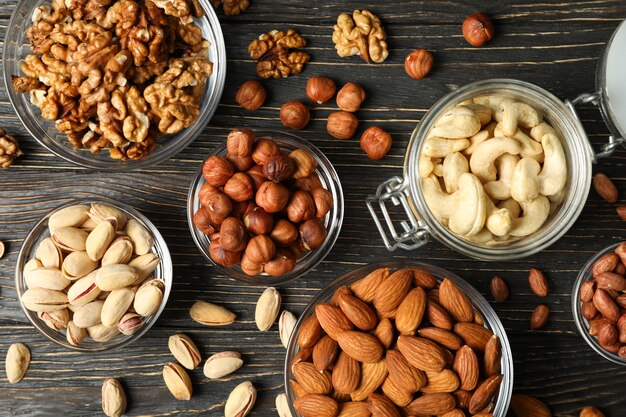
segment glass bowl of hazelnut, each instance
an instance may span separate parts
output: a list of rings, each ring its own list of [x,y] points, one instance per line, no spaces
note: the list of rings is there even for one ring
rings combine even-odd
[[[325,258],[333,246],[340,232],[344,211],[343,193],[338,175],[330,162],[319,149],[296,135],[280,132],[237,129],[230,132],[225,144],[217,148],[200,166],[190,186],[188,197],[188,222],[193,239],[204,256],[222,272],[236,279],[252,283],[271,285],[291,280],[307,273]]]

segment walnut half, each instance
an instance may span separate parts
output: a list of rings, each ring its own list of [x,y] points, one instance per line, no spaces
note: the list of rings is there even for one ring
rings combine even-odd
[[[343,13],[338,17],[337,22],[334,26],[333,39],[337,52],[340,57],[344,57],[358,55],[368,63],[372,61],[376,63],[381,63],[386,59],[389,53],[386,38],[386,34],[379,18],[367,10],[355,10],[351,16],[347,13]]]

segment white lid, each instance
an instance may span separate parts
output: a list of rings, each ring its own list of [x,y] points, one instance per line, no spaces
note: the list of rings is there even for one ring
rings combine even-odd
[[[614,33],[612,38],[607,44],[604,60],[598,79],[602,90],[604,110],[610,121],[619,132],[620,137],[626,138],[626,19],[620,25]]]

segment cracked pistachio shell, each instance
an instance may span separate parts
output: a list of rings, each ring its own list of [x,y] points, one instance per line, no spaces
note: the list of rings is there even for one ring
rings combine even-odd
[[[234,372],[243,366],[243,361],[240,354],[237,352],[227,351],[215,354],[208,358],[204,366],[203,371],[205,376],[210,379],[218,379],[228,375]]]
[[[123,388],[117,379],[107,379],[103,382],[102,389],[102,409],[105,415],[109,417],[121,417],[125,412],[127,405],[127,399]]]
[[[31,270],[25,273],[24,276],[27,286],[32,289],[37,288],[41,288],[59,291],[64,290],[72,282],[65,277],[64,277],[61,270],[54,268],[48,268],[44,267]]]
[[[107,327],[102,324],[98,324],[87,328],[87,332],[92,339],[97,342],[104,342],[109,340],[116,336],[119,332],[117,326]]]
[[[63,256],[60,249],[56,246],[51,238],[47,238],[42,240],[37,247],[35,254],[35,258],[39,260],[44,267],[60,269],[63,261]]]
[[[195,369],[201,363],[201,355],[195,343],[185,334],[177,334],[170,336],[168,342],[168,347],[173,356],[177,359],[179,363],[189,370]]]
[[[51,290],[42,288],[30,288],[22,294],[21,301],[22,303],[28,310],[36,312],[47,312],[61,310],[68,307],[68,299],[66,294],[60,291]]]
[[[117,326],[119,322],[128,309],[133,303],[135,292],[132,288],[127,287],[115,290],[113,290],[105,300],[101,312],[101,323],[107,326]]]
[[[30,352],[27,346],[21,343],[15,343],[10,346],[7,352],[5,363],[5,369],[9,383],[17,383],[23,378],[30,364]]]
[[[95,300],[81,307],[74,312],[73,318],[73,322],[79,327],[84,328],[88,328],[96,325],[101,323],[101,313],[104,302],[99,300]]]
[[[250,412],[254,405],[256,400],[257,394],[256,388],[252,384],[250,381],[246,381],[237,386],[230,394],[226,402],[224,413],[225,417],[245,417]]]
[[[126,233],[133,243],[134,249],[136,255],[144,255],[148,253],[154,244],[154,239],[145,227],[135,219],[131,219],[127,222],[126,229]]]
[[[101,290],[95,283],[96,271],[94,271],[74,282],[68,290],[67,295],[70,304],[74,306],[82,306],[96,299],[101,294]]]
[[[158,255],[151,252],[144,255],[139,256],[129,262],[128,265],[132,267],[137,271],[138,275],[138,282],[135,282],[135,284],[143,280],[151,275],[160,263],[160,259]]]
[[[274,287],[267,287],[258,300],[256,305],[255,316],[255,321],[257,326],[260,331],[266,331],[270,329],[279,314],[281,302],[281,295]]]
[[[126,236],[120,236],[113,241],[107,250],[104,254],[101,260],[101,265],[104,266],[112,264],[128,264],[132,257],[133,253],[133,246],[131,240]]]
[[[88,217],[87,213],[89,209],[86,205],[74,205],[62,209],[52,214],[48,221],[48,226],[51,233],[56,229],[63,227],[77,227],[84,223],[84,222]]]
[[[55,245],[62,250],[71,252],[76,251],[85,251],[85,246],[88,234],[83,230],[73,227],[63,227],[53,230],[51,238]]]
[[[284,310],[279,318],[279,334],[282,345],[286,348],[288,347],[288,343],[294,328],[297,321],[296,316],[292,313],[286,310]]]
[[[88,334],[87,329],[76,326],[73,321],[69,321],[67,325],[66,334],[66,338],[69,343],[74,346],[79,346]]]
[[[103,291],[110,291],[132,285],[138,278],[138,275],[134,268],[130,266],[121,264],[111,264],[99,268],[96,274],[96,285]]]
[[[168,362],[163,369],[163,378],[167,387],[176,400],[190,400],[192,393],[192,385],[189,377],[186,371],[178,363]]]
[[[62,310],[47,312],[38,312],[38,317],[50,328],[56,331],[60,331],[62,329],[66,327],[69,321],[69,309],[62,309]]]
[[[24,265],[23,272],[25,274],[29,271],[33,270],[34,269],[43,268],[44,266],[38,259],[32,258],[34,259],[31,259]]]
[[[103,257],[112,241],[115,239],[116,233],[114,225],[109,221],[103,221],[96,226],[89,234],[86,240],[86,252],[90,259],[94,261],[99,261]]]
[[[109,205],[99,203],[95,203],[91,205],[89,212],[89,216],[97,223],[107,220],[114,220],[117,225],[117,230],[121,230],[124,229],[128,219],[125,213],[121,210],[116,208]]]
[[[119,331],[125,335],[129,336],[135,333],[141,326],[143,322],[143,318],[135,313],[126,313],[120,320],[117,327]]]
[[[90,259],[87,253],[82,251],[76,251],[78,252],[73,252],[67,255],[62,265],[62,271],[65,278],[73,281],[85,276],[98,268],[98,262]]]
[[[235,321],[236,315],[224,307],[211,303],[203,301],[197,301],[192,306],[190,310],[190,315],[193,320],[201,324],[209,326],[218,326],[231,324]]]
[[[145,317],[153,315],[159,308],[163,299],[163,293],[165,286],[163,281],[159,279],[151,279],[145,282],[137,289],[133,306],[135,311],[141,316]]]

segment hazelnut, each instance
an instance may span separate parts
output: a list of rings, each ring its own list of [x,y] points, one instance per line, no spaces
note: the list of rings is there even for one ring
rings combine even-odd
[[[295,171],[293,174],[293,179],[300,179],[306,177],[310,175],[316,170],[317,166],[317,162],[313,156],[309,151],[302,149],[296,149],[289,154],[289,157],[293,160],[295,167]]]
[[[255,164],[251,156],[247,156],[243,157],[234,155],[227,155],[226,158],[233,166],[237,171],[246,171],[251,168]]]
[[[201,205],[205,206],[206,204],[207,199],[211,194],[215,193],[219,193],[221,192],[218,188],[211,185],[205,182],[200,189],[198,193],[198,198],[201,204]]]
[[[244,253],[241,259],[240,265],[243,272],[250,276],[255,276],[261,274],[263,271],[263,265],[260,265],[251,261],[248,256]]]
[[[349,82],[344,85],[339,91],[337,95],[336,101],[337,105],[341,110],[349,112],[353,112],[357,111],[360,107],[366,96],[364,89],[359,85],[355,83]]]
[[[250,200],[242,202],[232,202],[232,210],[230,215],[237,218],[243,219],[246,213],[250,211],[255,207],[254,203]]]
[[[247,171],[248,176],[250,177],[253,183],[255,191],[259,188],[261,184],[262,184],[269,179],[264,175],[263,170],[263,166],[261,165],[255,165]]]
[[[306,220],[314,218],[316,213],[315,208],[315,203],[311,194],[306,191],[300,190],[296,190],[292,195],[286,207],[286,212],[289,220],[295,223],[299,223]]]
[[[241,85],[238,90],[235,97],[236,102],[242,107],[248,110],[257,110],[263,105],[266,98],[266,91],[262,85],[256,80],[248,80]]]
[[[292,177],[295,170],[295,165],[293,159],[282,153],[278,155],[270,157],[263,166],[263,174],[270,180],[276,182],[284,181]]]
[[[272,276],[280,276],[292,271],[296,265],[296,258],[290,250],[286,248],[280,248],[272,259],[264,265],[265,272]]]
[[[486,14],[479,12],[467,17],[463,23],[462,28],[463,36],[469,44],[476,47],[480,47],[493,38],[494,34],[494,27],[492,21]]]
[[[249,156],[252,154],[253,147],[255,139],[255,135],[251,129],[234,129],[228,134],[226,143],[228,154],[229,155],[244,157]]]
[[[360,146],[370,159],[375,160],[383,158],[391,148],[392,144],[392,139],[390,134],[377,126],[372,126],[365,130],[362,135],[360,141]]]
[[[309,123],[310,117],[310,113],[307,107],[301,101],[293,100],[282,105],[280,112],[280,118],[283,125],[296,130],[301,130]]]
[[[333,80],[327,77],[313,76],[308,80],[306,88],[306,93],[308,98],[313,101],[319,104],[324,103],[328,101],[333,98],[336,92],[336,86]]]
[[[228,161],[226,159],[219,156],[210,156],[205,162],[203,166],[203,175],[207,183],[216,187],[222,186],[232,177],[235,172],[233,165]]]
[[[416,49],[407,55],[404,62],[404,67],[407,74],[412,78],[419,80],[423,79],[430,71],[433,65],[433,57],[431,53],[424,49]]]
[[[250,239],[245,249],[245,256],[252,262],[258,264],[264,264],[270,261],[274,257],[276,250],[275,245],[271,238],[265,235],[259,235]]]
[[[242,221],[234,217],[227,217],[222,223],[220,228],[219,237],[220,243],[224,249],[232,251],[242,251],[246,246],[248,235],[245,227]]]
[[[276,213],[282,211],[286,206],[289,200],[289,192],[287,188],[281,184],[270,181],[265,181],[259,188],[255,197],[255,203],[269,213]]]
[[[255,235],[268,234],[272,230],[273,224],[273,216],[265,211],[260,207],[255,207],[244,214],[243,221],[245,226],[250,233]]]
[[[293,244],[297,240],[298,236],[298,230],[296,226],[291,222],[285,219],[280,219],[275,222],[273,229],[271,231],[270,236],[278,246],[289,246]]]
[[[325,217],[332,207],[334,203],[332,195],[329,191],[323,188],[315,188],[311,193],[315,204],[316,210],[316,217],[321,219],[321,218]]]
[[[306,177],[302,178],[296,180],[295,185],[296,188],[311,192],[317,188],[321,188],[322,184],[316,172]]]
[[[193,222],[196,227],[203,233],[208,235],[214,233],[215,229],[212,222],[208,212],[204,207],[200,207],[196,212],[193,217]]]
[[[326,229],[319,219],[310,219],[299,225],[299,232],[303,248],[307,251],[311,251],[320,247],[321,247],[325,240],[327,233]]]
[[[255,143],[252,155],[253,160],[258,164],[262,165],[272,156],[278,155],[280,152],[279,146],[273,141],[268,139],[260,139]]]
[[[220,243],[220,238],[213,238],[209,246],[209,254],[212,260],[219,265],[227,267],[232,267],[239,263],[241,256],[241,252],[226,250]]]
[[[327,121],[327,131],[332,136],[339,139],[350,139],[354,134],[358,126],[358,120],[353,114],[345,111],[339,111],[330,114]]]
[[[227,182],[224,186],[224,193],[233,200],[237,202],[242,202],[252,198],[253,194],[253,182],[247,174],[240,172],[233,175]]]
[[[232,203],[230,199],[224,194],[220,193],[215,193],[210,195],[207,199],[206,205],[204,207],[207,211],[207,212],[212,223],[215,227],[219,227],[225,218],[229,216],[232,210]]]

